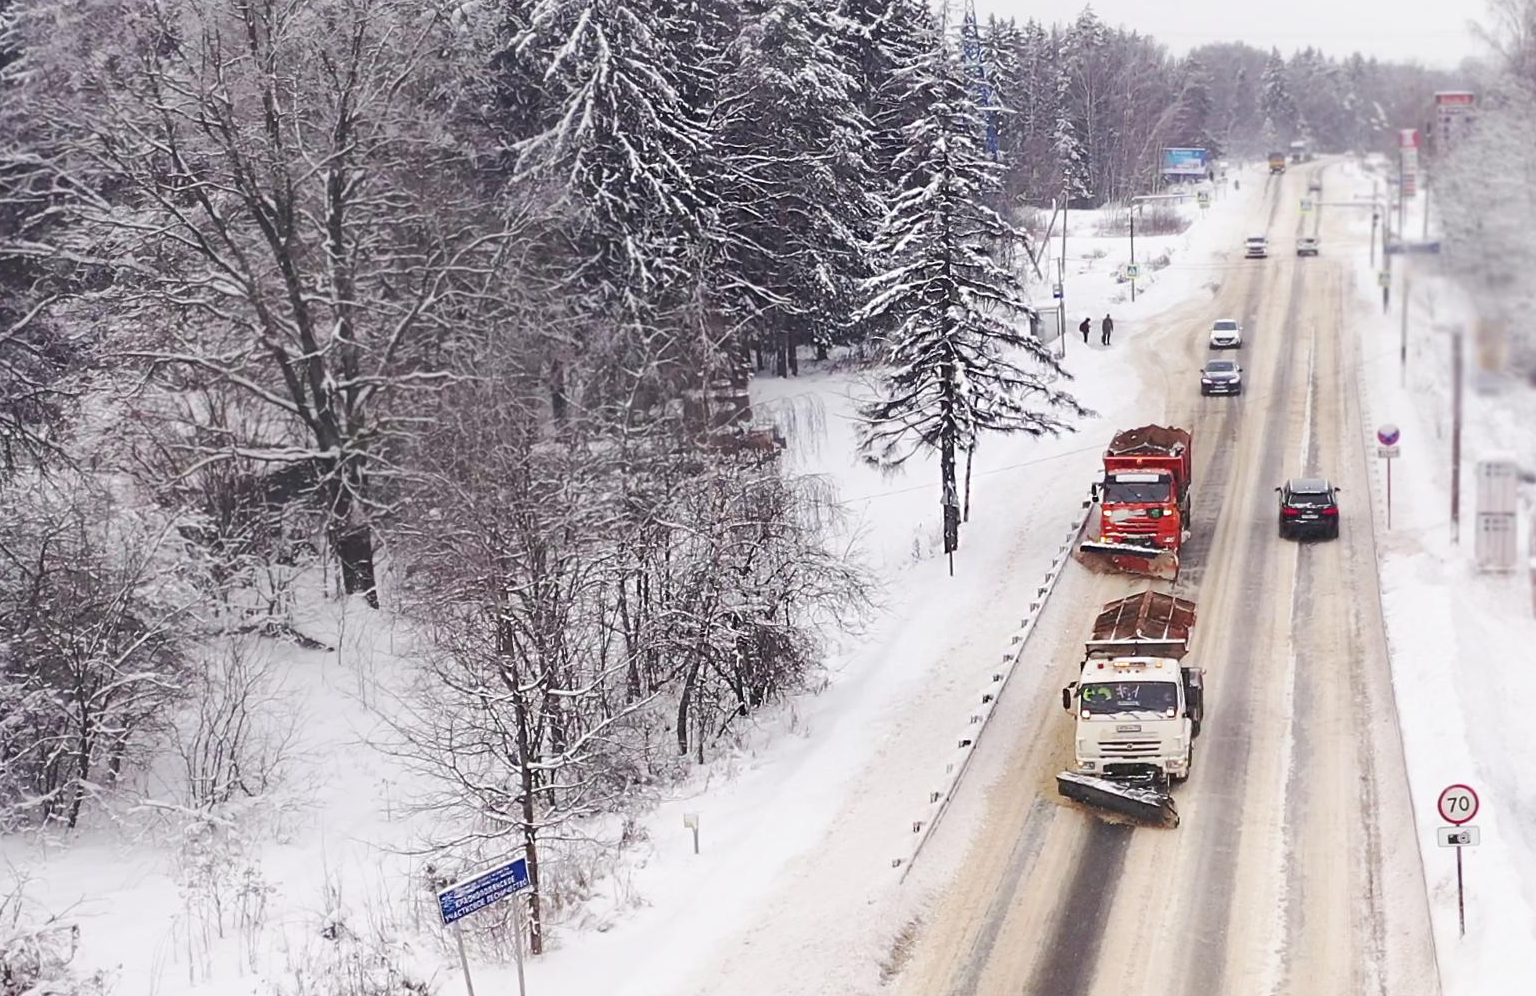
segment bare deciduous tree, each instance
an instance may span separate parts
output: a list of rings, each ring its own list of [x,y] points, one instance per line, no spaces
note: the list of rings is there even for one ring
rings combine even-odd
[[[244,458],[314,470],[346,590],[376,601],[373,530],[390,451],[415,427],[411,400],[442,385],[445,361],[473,331],[497,269],[506,229],[491,209],[471,144],[460,134],[454,40],[431,8],[395,0],[325,0],[297,5],[274,0],[158,0],[126,10],[94,0],[64,0],[79,29],[51,39],[42,20],[33,27],[36,72],[17,96],[43,125],[37,147],[54,161],[55,188],[69,223],[61,239],[28,247],[35,257],[81,259],[108,269],[112,281],[92,300],[110,303],[115,347],[137,360],[169,391],[213,386],[267,412],[286,432],[281,442],[226,437],[207,447],[205,460]]]

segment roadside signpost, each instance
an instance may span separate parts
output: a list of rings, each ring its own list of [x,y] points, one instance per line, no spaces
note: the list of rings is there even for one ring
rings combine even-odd
[[[1392,491],[1392,461],[1400,455],[1400,430],[1395,424],[1385,423],[1377,427],[1378,456],[1386,461],[1386,528],[1391,529]]]
[[[1446,787],[1439,796],[1437,807],[1442,818],[1453,826],[1438,828],[1437,839],[1441,847],[1455,847],[1456,855],[1459,931],[1464,938],[1466,925],[1464,896],[1462,848],[1468,846],[1477,846],[1480,842],[1480,828],[1466,825],[1478,814],[1480,803],[1477,793],[1470,786],[1458,783]]]
[[[1207,191],[1203,191],[1197,192],[1197,205],[1203,212],[1211,206],[1211,194]]]
[[[442,923],[454,926],[468,996],[474,996],[474,989],[460,923],[463,918],[530,887],[527,858],[520,855],[511,860],[467,877],[438,892],[437,896]],[[526,996],[523,962],[522,922],[519,916],[514,918],[514,953],[517,971],[519,993]]]
[[[1133,281],[1139,278],[1140,272],[1140,264],[1136,263],[1128,263],[1126,266],[1126,275],[1128,279]]]

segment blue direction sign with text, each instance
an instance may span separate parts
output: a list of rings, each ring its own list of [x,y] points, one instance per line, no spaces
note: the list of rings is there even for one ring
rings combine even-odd
[[[452,885],[437,894],[443,923],[447,925],[529,887],[528,867],[526,857],[518,857],[510,862],[477,874]]]

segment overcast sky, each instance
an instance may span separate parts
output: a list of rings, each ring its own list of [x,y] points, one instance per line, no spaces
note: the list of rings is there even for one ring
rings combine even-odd
[[[1486,11],[1482,0],[1094,0],[1092,7],[1103,21],[1153,36],[1177,55],[1207,42],[1242,41],[1261,48],[1278,46],[1285,55],[1310,44],[1330,55],[1345,56],[1356,50],[1384,59],[1409,60],[1444,68],[1454,68],[1464,57],[1482,52],[1467,23],[1470,18],[1481,18]],[[1073,21],[1084,5],[1084,0],[975,0],[981,19],[991,13],[1015,17],[1021,22],[1031,17],[1047,24]]]

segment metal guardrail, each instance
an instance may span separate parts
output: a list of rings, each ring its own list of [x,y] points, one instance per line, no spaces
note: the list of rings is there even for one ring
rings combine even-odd
[[[956,739],[959,756],[946,763],[944,779],[939,789],[930,792],[925,813],[912,821],[913,845],[906,856],[892,859],[892,867],[902,869],[899,881],[904,882],[957,794],[981,738],[993,713],[1016,669],[1044,608],[1071,556],[1071,552],[1088,521],[1092,502],[1084,499],[1078,515],[1029,605],[1028,612],[1010,638],[1009,647],[1002,653],[1002,665],[990,674],[986,687],[979,693],[977,706],[968,716],[965,731]]]

